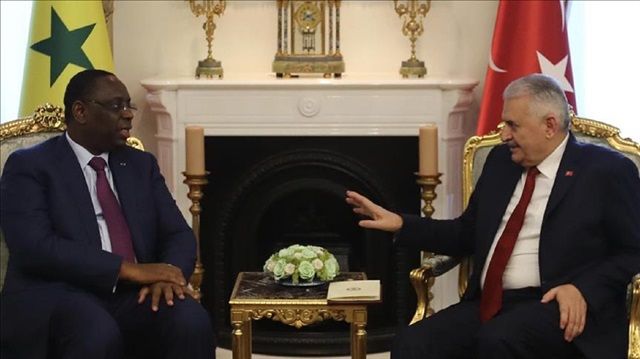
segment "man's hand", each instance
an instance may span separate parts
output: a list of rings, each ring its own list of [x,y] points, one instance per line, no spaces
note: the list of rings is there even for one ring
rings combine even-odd
[[[157,282],[150,285],[142,287],[139,292],[138,299],[139,304],[143,303],[147,296],[151,293],[151,308],[154,312],[158,311],[161,298],[163,298],[169,307],[174,306],[174,296],[177,296],[179,300],[184,300],[187,294],[198,301],[201,297],[201,294],[188,287],[182,287],[172,283],[162,282]]]
[[[585,300],[580,291],[572,284],[556,286],[543,295],[541,303],[548,303],[554,299],[558,302],[560,313],[560,328],[565,330],[564,337],[566,341],[571,341],[583,332],[585,326],[586,320],[587,305]]]
[[[186,281],[180,268],[166,263],[149,263],[141,264],[123,261],[120,272],[120,279],[129,281],[140,284],[152,284],[158,282],[168,282],[182,287],[186,286]]]
[[[151,294],[151,308],[155,313],[159,308],[160,299],[162,296],[169,307],[174,305],[173,298],[174,300],[174,294],[181,300],[186,299],[181,287],[172,283],[162,282],[157,282],[147,286],[145,286],[140,289],[138,297],[138,303],[141,304],[146,298],[149,293]]]
[[[346,201],[350,205],[354,206],[353,211],[358,214],[366,216],[371,218],[371,220],[363,220],[359,221],[359,225],[362,227],[382,230],[390,232],[398,231],[403,226],[403,221],[401,217],[395,213],[389,211],[380,206],[377,205],[364,196],[352,191],[346,191],[347,196]]]

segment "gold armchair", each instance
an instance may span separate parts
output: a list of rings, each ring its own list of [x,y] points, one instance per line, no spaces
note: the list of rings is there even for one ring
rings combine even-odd
[[[66,128],[64,121],[64,112],[62,108],[47,103],[37,107],[33,115],[22,118],[0,125],[0,174],[9,155],[14,151],[21,148],[25,148],[42,142],[50,138],[61,134]],[[0,231],[0,290],[2,289],[4,282],[9,255],[8,249]],[[136,138],[130,137],[127,144],[140,150],[144,150],[142,143]]]
[[[628,359],[640,359],[640,273],[634,277],[632,282],[628,288],[627,298],[628,302],[630,319],[629,334],[629,344]]]
[[[418,298],[416,311],[412,320],[412,324],[434,313],[429,304],[433,296],[430,291],[436,278],[460,264],[458,286],[460,297],[465,292],[470,272],[472,267],[469,258],[455,258],[438,254],[424,256],[421,267],[411,271],[410,278]],[[630,139],[622,139],[617,128],[600,122],[573,116],[572,121],[572,131],[579,141],[594,143],[611,148],[622,153],[633,161],[640,170],[640,144],[634,142]],[[501,143],[499,131],[483,136],[475,136],[470,138],[465,145],[463,164],[463,203],[466,208],[474,187],[481,174],[484,163],[491,149]],[[628,290],[627,299],[630,319],[628,359],[640,359],[640,273],[633,278]]]

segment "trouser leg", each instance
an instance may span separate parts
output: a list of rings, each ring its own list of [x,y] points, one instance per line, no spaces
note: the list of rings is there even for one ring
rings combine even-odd
[[[523,289],[504,291],[503,308],[494,318],[483,324],[479,320],[479,301],[464,301],[440,311],[432,316],[404,329],[397,337],[392,350],[392,359],[527,359],[553,358],[558,359],[581,357],[575,345],[564,340],[564,331],[559,328],[560,317],[558,305],[555,301],[547,304],[539,303],[543,293],[537,288],[523,288]]]
[[[117,359],[123,357],[123,347],[121,333],[115,319],[106,309],[103,302],[93,295],[79,291],[71,291],[62,297],[52,311],[49,326],[49,336],[55,358],[66,359],[84,359],[88,358],[99,359]]]
[[[476,335],[481,325],[478,312],[479,304],[473,301],[463,301],[440,311],[429,317],[404,329],[396,338],[391,355],[391,359],[470,359],[475,357]]]
[[[121,295],[115,306],[115,314],[124,336],[126,348],[135,351],[136,355],[145,358],[179,358],[202,359],[214,359],[216,344],[209,314],[200,304],[188,296],[185,300],[174,298],[174,307],[168,307],[162,298],[157,312],[151,311],[150,296],[141,304],[137,304],[137,291]]]
[[[511,359],[570,358],[578,357],[580,353],[573,343],[564,340],[564,330],[560,329],[560,313],[556,300],[546,304],[540,302],[542,293],[537,290],[525,290],[505,291],[504,298],[505,305],[502,311],[494,318],[483,325],[478,334],[478,359]]]

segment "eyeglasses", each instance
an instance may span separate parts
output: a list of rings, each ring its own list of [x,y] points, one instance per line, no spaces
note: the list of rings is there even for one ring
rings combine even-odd
[[[94,100],[88,100],[85,102],[95,103],[108,110],[115,113],[122,113],[123,111],[130,110],[134,115],[138,108],[134,104],[129,101],[117,101],[105,103]]]

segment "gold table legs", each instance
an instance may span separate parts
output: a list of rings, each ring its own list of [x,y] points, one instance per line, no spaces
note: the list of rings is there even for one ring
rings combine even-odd
[[[351,322],[351,355],[352,359],[365,359],[367,351],[366,344],[367,346],[367,333],[365,329],[367,320],[367,310],[366,309],[355,309],[348,313],[346,320]]]
[[[232,307],[231,312],[232,336],[232,347],[233,359],[250,359],[252,352],[252,324],[247,312],[240,310],[234,310]]]
[[[280,310],[260,309],[243,309],[231,306],[232,344],[232,359],[251,359],[252,355],[252,319],[270,318],[274,320],[281,321],[276,314]],[[350,323],[351,347],[351,359],[366,359],[367,349],[367,334],[366,330],[367,318],[367,310],[365,305],[358,305],[356,306],[342,306],[337,310],[344,312],[344,316],[340,315],[333,317],[336,319],[343,318],[346,322]],[[287,308],[280,308],[285,310],[284,311],[297,309],[293,307]],[[331,305],[326,307],[332,311],[335,311]],[[271,313],[271,315],[258,314],[258,313]]]

